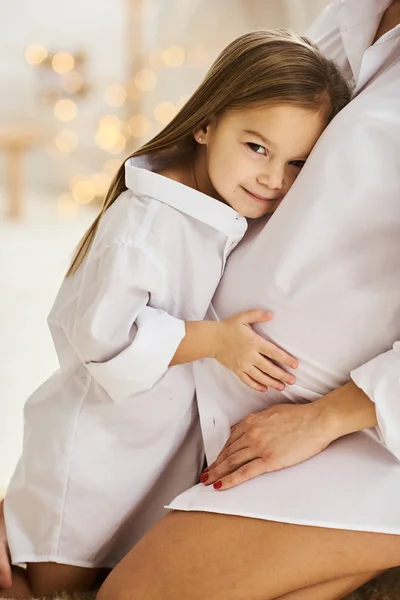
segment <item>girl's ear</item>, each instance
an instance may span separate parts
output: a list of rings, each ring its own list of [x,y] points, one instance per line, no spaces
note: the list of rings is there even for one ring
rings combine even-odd
[[[207,125],[203,125],[201,128],[194,132],[194,138],[198,144],[207,144],[209,133],[210,127],[208,123]]]

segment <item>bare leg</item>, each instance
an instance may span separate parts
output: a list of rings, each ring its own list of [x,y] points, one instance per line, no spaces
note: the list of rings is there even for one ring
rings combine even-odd
[[[30,598],[46,596],[51,596],[57,592],[66,591],[89,591],[95,589],[98,578],[101,573],[100,569],[91,569],[53,563],[29,563],[26,570],[20,569],[13,569],[13,583],[11,588],[0,592],[3,598]]]
[[[366,573],[359,575],[346,577],[319,584],[281,596],[277,600],[340,600],[346,595],[356,590],[364,584],[378,576],[380,573]]]
[[[368,533],[300,526],[219,514],[175,511],[167,515],[140,541],[112,572],[98,594],[98,600],[177,600],[184,597],[193,600],[273,600],[308,587],[364,573],[374,573],[400,564],[400,536]]]
[[[2,588],[7,589],[11,587],[12,581],[10,561],[8,551],[7,537],[6,532],[4,516],[4,500],[1,500],[0,503],[0,589]]]

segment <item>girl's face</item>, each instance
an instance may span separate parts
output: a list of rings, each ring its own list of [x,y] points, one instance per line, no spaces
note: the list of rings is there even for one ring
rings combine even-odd
[[[249,218],[256,218],[274,212],[294,182],[324,127],[323,117],[320,113],[287,105],[252,108],[227,112],[220,118],[210,122],[206,129],[196,132],[195,137],[200,144],[195,166],[199,188],[228,204],[240,214]]]

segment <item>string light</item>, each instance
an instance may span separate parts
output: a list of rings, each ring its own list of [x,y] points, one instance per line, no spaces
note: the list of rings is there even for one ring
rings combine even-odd
[[[155,107],[154,111],[154,115],[157,121],[161,124],[166,125],[175,117],[177,113],[177,109],[175,105],[171,102],[161,102]]]
[[[111,183],[112,178],[109,174],[102,172],[94,173],[90,178],[90,179],[94,186],[96,192],[96,196],[104,196],[107,192]]]
[[[39,44],[30,44],[25,51],[25,58],[27,63],[31,65],[37,65],[44,61],[48,57],[48,53],[45,47]]]
[[[122,106],[125,102],[127,97],[127,93],[124,87],[118,84],[114,84],[107,87],[104,93],[104,98],[107,104],[113,107],[118,107]]]
[[[72,194],[75,201],[79,204],[87,204],[91,202],[95,199],[96,195],[96,189],[92,181],[88,180],[81,180],[72,185]]]
[[[70,130],[60,130],[56,137],[54,141],[55,145],[59,151],[65,154],[71,154],[77,148],[78,144],[78,137],[76,133]]]
[[[135,85],[136,83],[137,88],[143,92],[147,92],[152,90],[156,87],[158,79],[156,73],[152,69],[148,68],[144,68],[139,70],[136,75],[134,79]]]
[[[70,53],[66,52],[58,52],[53,56],[52,61],[52,67],[55,72],[59,74],[63,74],[68,72],[74,69],[75,65],[75,59]]]
[[[137,138],[141,138],[147,135],[151,128],[151,123],[149,119],[143,115],[139,114],[135,115],[129,119],[129,126],[132,137]]]
[[[68,99],[61,99],[55,104],[54,109],[54,116],[61,121],[65,122],[72,121],[76,117],[77,113],[77,106],[72,100]]]
[[[165,65],[172,68],[176,68],[182,66],[185,61],[185,57],[186,57],[184,49],[179,46],[170,46],[162,52],[162,57]]]

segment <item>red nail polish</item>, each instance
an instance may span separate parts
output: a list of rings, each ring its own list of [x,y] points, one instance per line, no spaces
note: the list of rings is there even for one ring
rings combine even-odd
[[[203,473],[200,477],[200,482],[202,483],[206,482],[209,476],[208,473]]]
[[[220,489],[222,486],[222,481],[217,481],[217,482],[213,484],[214,489]]]

